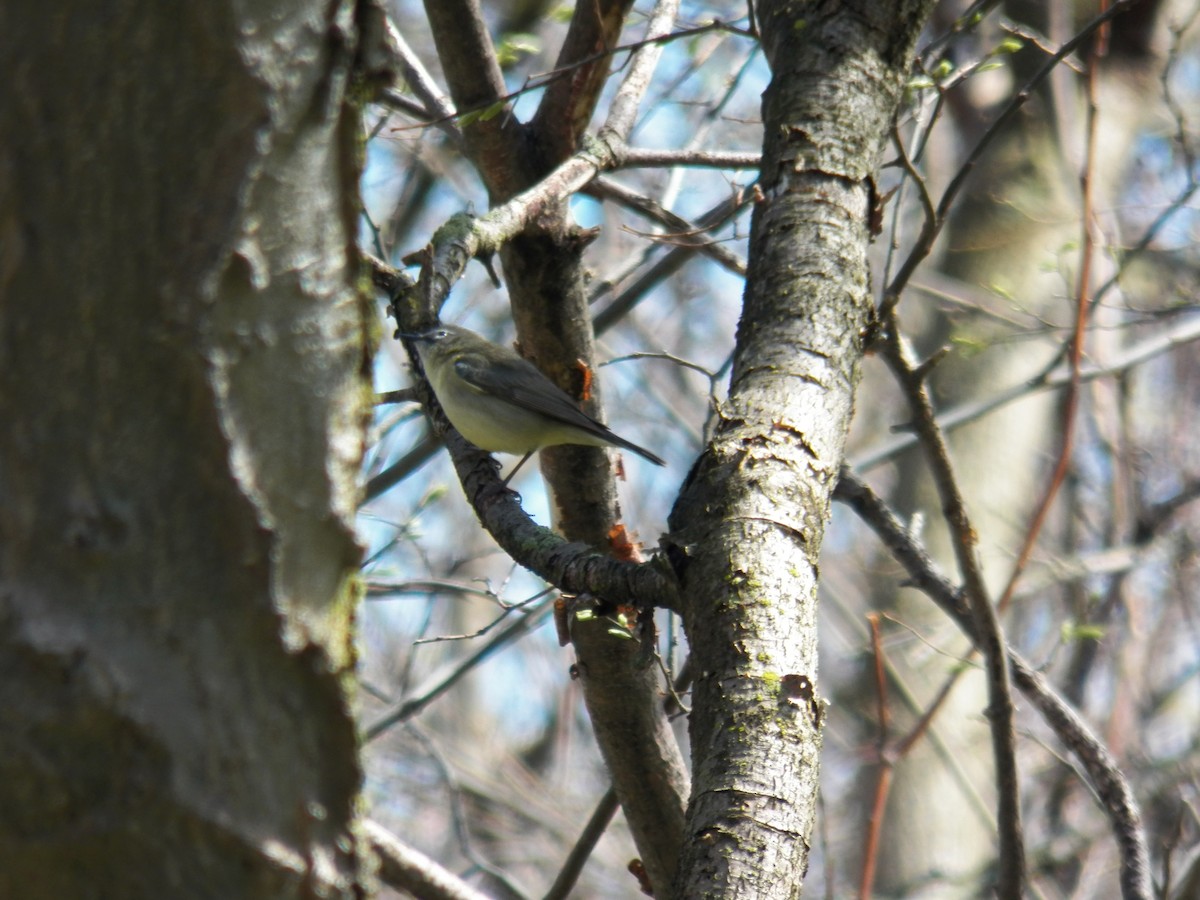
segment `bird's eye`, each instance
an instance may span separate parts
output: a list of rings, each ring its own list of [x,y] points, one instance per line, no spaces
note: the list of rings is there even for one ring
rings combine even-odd
[[[433,333],[433,340],[440,340],[445,338],[449,336],[449,332],[444,329],[440,329]]]

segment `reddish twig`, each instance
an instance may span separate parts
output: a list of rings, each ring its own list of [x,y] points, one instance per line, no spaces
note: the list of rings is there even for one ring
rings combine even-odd
[[[880,639],[879,616],[876,612],[867,616],[870,625],[878,712],[879,733],[878,748],[879,778],[877,782],[867,832],[859,893],[860,900],[868,900],[872,895],[883,821],[891,785],[894,766],[894,759],[888,749],[888,729],[889,721],[886,696],[886,679],[882,645]]]

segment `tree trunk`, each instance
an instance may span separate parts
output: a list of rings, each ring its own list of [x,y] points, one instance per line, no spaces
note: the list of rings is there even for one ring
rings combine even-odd
[[[0,760],[0,895],[34,897],[207,897],[360,896],[365,890],[357,816],[361,775],[352,705],[357,548],[352,529],[366,417],[369,309],[355,289],[359,116],[345,100],[355,61],[356,13],[351,3],[149,4],[49,4],[0,13],[0,63],[8,96],[0,110],[0,243],[0,417],[7,435],[0,443]]]
[[[763,194],[752,223],[750,265],[728,399],[709,449],[694,469],[671,516],[672,559],[683,583],[684,617],[697,674],[691,723],[694,782],[676,896],[798,897],[815,816],[823,704],[817,693],[816,595],[819,553],[842,457],[872,307],[866,258],[875,169],[928,4],[826,8],[816,4],[766,3],[759,5],[763,44],[774,75],[764,97]]]

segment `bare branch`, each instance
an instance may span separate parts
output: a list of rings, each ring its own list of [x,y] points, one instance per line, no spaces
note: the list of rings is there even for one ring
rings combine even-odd
[[[506,90],[504,80],[478,0],[440,0],[424,4],[440,60],[458,114],[463,115],[465,111],[503,109]],[[474,115],[468,123],[460,120],[468,155],[493,196],[509,197],[526,186],[526,147],[521,137],[522,128],[511,115],[482,115]]]
[[[1064,363],[1031,378],[1025,382],[981,400],[967,402],[938,413],[935,420],[939,428],[948,432],[975,421],[1018,400],[1067,386],[1071,379],[1070,367]],[[1102,378],[1116,376],[1172,350],[1200,339],[1200,317],[1185,319],[1166,331],[1129,347],[1106,365],[1084,365],[1079,372],[1080,381],[1084,383]],[[887,440],[883,445],[854,455],[850,463],[856,471],[868,471],[891,460],[917,443],[917,437],[910,433]]]
[[[585,193],[598,198],[614,201],[672,230],[675,245],[693,247],[702,254],[737,275],[744,276],[746,269],[745,263],[739,256],[718,243],[703,236],[705,229],[667,210],[648,197],[636,193],[610,179],[598,178],[585,189]]]
[[[936,208],[936,217],[931,224],[928,220],[920,237],[891,283],[887,287],[881,307],[881,314],[885,314],[894,307],[920,262],[931,252],[934,242],[944,226],[951,207],[972,171],[995,140],[1032,95],[1035,88],[1048,78],[1061,61],[1071,54],[1099,28],[1133,4],[1136,0],[1116,0],[1111,6],[1093,19],[1059,49],[1000,112],[970,153],[945,190]]]
[[[758,169],[761,164],[761,154],[756,152],[747,152],[708,150],[681,150],[627,147],[624,152],[623,168],[657,168],[682,166],[727,169]]]
[[[611,104],[606,121],[599,134],[600,140],[623,147],[632,130],[638,108],[646,91],[663,49],[661,39],[667,37],[678,12],[678,0],[658,0],[646,26],[646,37],[642,45],[633,54],[625,76]]]
[[[1139,807],[1127,782],[1109,752],[1072,707],[1047,684],[1043,676],[1012,648],[1006,649],[1015,685],[1037,707],[1046,723],[1083,766],[1107,816],[1118,845],[1121,862],[1122,896],[1127,900],[1151,900],[1149,878],[1149,855]],[[905,570],[912,584],[932,599],[978,645],[975,617],[964,600],[964,592],[953,585],[940,571],[920,543],[870,487],[844,467],[833,498],[850,506],[880,539]]]
[[[380,862],[380,879],[389,886],[429,900],[492,900],[488,896],[476,890],[426,855],[404,843],[393,833],[374,820],[364,819],[363,827]]]
[[[431,120],[459,145],[463,139],[462,132],[453,121],[455,111],[452,103],[442,92],[428,71],[389,17],[387,24],[389,35],[394,45],[398,58],[397,63],[408,87],[420,102],[420,118]],[[386,92],[382,98],[385,102],[412,114],[413,110],[405,109],[404,96],[395,90]]]
[[[447,691],[491,654],[503,646],[525,635],[541,624],[550,612],[550,607],[546,606],[523,616],[477,647],[465,658],[449,665],[430,679],[397,706],[394,710],[363,729],[363,740],[370,742],[397,724],[405,721],[418,713],[435,699]]]
[[[548,84],[530,126],[549,164],[564,159],[577,148],[579,139],[587,130],[606,80],[611,56],[607,53],[591,53],[597,46],[606,49],[617,45],[626,16],[633,0],[594,0],[576,4],[556,65],[557,76]]]
[[[532,78],[519,90],[513,91],[473,107],[461,107],[455,112],[446,114],[446,120],[460,116],[469,116],[504,107],[526,94],[541,90],[558,81],[569,77],[574,70],[623,52],[636,51],[653,44],[664,44],[714,31],[724,31],[746,37],[754,37],[750,33],[725,23],[715,20],[706,24],[621,45],[583,58]],[[422,120],[420,127],[443,124],[442,120],[431,120],[418,108],[389,96],[385,102],[401,104],[407,111],[415,112],[415,117]]]
[[[601,799],[546,895],[543,900],[566,900],[570,895],[586,862],[614,816],[619,806],[615,790],[611,787]]]
[[[676,272],[698,251],[695,247],[675,245],[660,259],[653,263],[647,271],[594,316],[594,326],[599,334],[611,327],[625,315],[655,286]],[[757,198],[757,186],[735,193],[700,216],[692,226],[698,230],[711,231],[723,226]],[[631,261],[625,269],[593,287],[591,301],[595,303],[616,284],[619,284],[645,264],[645,258]]]
[[[1106,51],[1109,29],[1108,23],[1104,23],[1099,29],[1088,60],[1087,79],[1087,126],[1086,159],[1083,175],[1082,248],[1076,296],[1074,329],[1068,352],[1069,377],[1062,417],[1062,432],[1057,461],[1023,540],[1007,584],[997,604],[998,611],[1002,613],[1007,609],[1022,573],[1029,560],[1058,491],[1067,475],[1074,443],[1081,386],[1080,371],[1082,364],[1087,323],[1089,319],[1091,276],[1095,253],[1094,184],[1097,142],[1098,109],[1096,100],[1099,58]]]
[[[1000,843],[998,894],[1004,898],[1019,898],[1024,892],[1026,877],[1018,772],[1016,763],[1014,709],[1010,690],[1006,641],[985,584],[976,551],[977,538],[956,479],[943,436],[936,424],[932,406],[920,368],[910,364],[893,310],[885,321],[886,338],[883,355],[898,380],[913,413],[914,425],[940,496],[958,563],[965,579],[966,597],[975,620],[976,643],[984,654],[988,675],[989,704],[987,712],[992,738],[999,801],[998,820]]]

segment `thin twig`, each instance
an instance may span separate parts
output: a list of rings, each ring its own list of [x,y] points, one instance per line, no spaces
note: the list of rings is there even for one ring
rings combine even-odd
[[[938,413],[935,422],[945,433],[978,420],[1016,401],[1047,391],[1060,389],[1070,383],[1071,371],[1067,365],[1055,365],[1042,371],[1024,382],[987,398],[966,402]],[[1080,369],[1079,377],[1083,384],[1100,378],[1117,376],[1162,354],[1200,339],[1200,317],[1185,319],[1166,331],[1127,348],[1106,365],[1085,365]],[[917,443],[917,437],[911,432],[891,439],[878,446],[854,455],[849,464],[857,471],[867,471],[891,460]]]
[[[463,800],[463,791],[448,761],[435,740],[415,723],[407,723],[407,730],[423,747],[445,784],[449,799],[449,806],[453,828],[462,854],[478,869],[486,873],[500,885],[514,898],[523,898],[529,895],[512,878],[509,874],[476,851],[469,827],[467,814]]]
[[[677,271],[699,251],[694,247],[673,246],[632,284],[595,315],[594,324],[598,334],[611,327],[632,309],[653,288]],[[736,192],[707,211],[695,220],[693,227],[699,230],[712,231],[723,226],[742,212],[743,208],[756,201],[758,185],[752,185]],[[641,259],[632,260],[624,270],[593,286],[588,303],[595,303],[639,268],[660,252],[660,244],[647,250]]]
[[[746,263],[738,255],[718,242],[704,236],[711,228],[691,222],[666,209],[649,197],[639,194],[612,180],[601,177],[596,179],[584,189],[585,193],[596,198],[613,201],[655,222],[673,230],[674,246],[684,246],[693,248],[739,277],[743,277],[746,272]]]
[[[617,46],[574,61],[570,65],[533,76],[523,87],[510,93],[499,96],[475,107],[448,112],[437,118],[423,121],[411,126],[402,126],[392,130],[397,131],[441,125],[458,117],[486,112],[492,108],[510,103],[528,93],[541,90],[552,82],[570,75],[575,69],[592,64],[604,58],[628,51],[634,53],[648,47],[656,46],[718,30],[748,37],[753,37],[747,32],[716,19],[703,25],[670,33],[651,34],[642,40]]]
[[[1035,88],[1042,83],[1065,58],[1090,37],[1092,33],[1137,0],[1116,0],[1110,8],[1094,18],[1052,55],[1038,72],[1016,93],[976,144],[948,185],[936,207],[936,214],[932,223],[926,223],[918,240],[885,291],[880,311],[883,318],[899,301],[905,287],[918,266],[931,251],[934,242],[946,223],[950,209],[971,173],[990,147],[1032,95]]]
[[[568,855],[554,882],[545,895],[544,900],[564,900],[569,897],[587,860],[610,823],[619,806],[615,790],[611,786],[598,803],[583,831]]]
[[[500,648],[534,630],[549,614],[551,606],[547,605],[516,620],[485,643],[477,647],[469,656],[451,665],[437,674],[390,712],[372,724],[363,729],[363,739],[367,742],[372,741],[397,724],[405,721],[415,715],[440,696]]]
[[[880,635],[878,614],[873,613],[867,616],[869,621],[874,669],[878,727],[877,752],[879,769],[864,847],[864,857],[858,897],[862,900],[869,900],[872,895],[884,816],[894,772],[894,760],[888,749],[888,712],[884,655]]]

